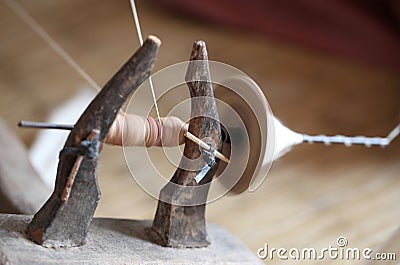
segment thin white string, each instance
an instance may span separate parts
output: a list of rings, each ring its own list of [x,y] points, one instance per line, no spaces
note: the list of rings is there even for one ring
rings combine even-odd
[[[400,134],[400,124],[394,128],[388,135],[387,138],[389,142],[389,143]]]
[[[131,7],[133,15],[137,33],[140,45],[142,46],[143,44],[143,38],[140,25],[137,11],[135,2],[134,0],[130,0]],[[156,112],[157,117],[161,123],[161,120],[158,106],[154,88],[152,80],[150,75],[149,79],[149,83],[151,91],[154,104]]]
[[[89,83],[89,85],[98,91],[102,88],[86,73],[84,69],[80,67],[72,57],[68,55],[68,54],[41,26],[38,22],[24,10],[22,6],[15,1],[11,0],[2,0],[11,9],[29,26],[58,54],[85,80]]]
[[[85,80],[95,89],[99,91],[101,88],[87,73],[84,69],[80,67],[72,57],[51,37],[35,19],[26,12],[22,6],[15,1],[11,0],[3,0],[4,3],[11,9],[33,30],[58,54],[60,55],[65,62],[69,65]],[[353,144],[363,144],[367,146],[376,145],[386,146],[390,144],[390,142],[400,134],[400,125],[396,126],[386,138],[379,137],[366,137],[362,136],[352,137],[338,135],[336,136],[326,136],[324,135],[314,136],[303,134],[303,141],[311,143],[316,142],[322,142],[326,144],[337,143],[341,143],[350,146]],[[135,3],[134,0],[130,0],[132,11],[140,45],[143,45],[143,39]],[[160,120],[160,115],[153,85],[151,77],[149,77],[149,82],[155,107],[158,119]]]

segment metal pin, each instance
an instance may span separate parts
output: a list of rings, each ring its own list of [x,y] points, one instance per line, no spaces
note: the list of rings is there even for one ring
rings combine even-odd
[[[30,121],[21,120],[18,124],[19,127],[30,128],[49,129],[71,130],[74,128],[74,125],[57,124],[51,123],[42,122]]]
[[[202,148],[208,151],[212,148],[206,143],[188,131],[186,131],[184,135],[187,138],[198,145]],[[214,150],[215,156],[216,157],[226,163],[229,163],[230,161],[230,160],[217,150]]]

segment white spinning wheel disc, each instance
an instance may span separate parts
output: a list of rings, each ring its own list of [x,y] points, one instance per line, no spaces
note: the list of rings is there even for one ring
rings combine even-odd
[[[235,110],[244,123],[246,132],[242,131],[234,131],[235,134],[248,134],[249,138],[249,146],[250,152],[248,161],[244,171],[239,181],[231,190],[234,193],[240,193],[246,190],[253,191],[263,182],[270,168],[273,157],[275,146],[274,124],[273,117],[268,104],[262,92],[256,83],[246,75],[237,75],[221,82],[227,87],[218,86],[215,90],[215,97],[220,100],[226,103]],[[230,119],[230,114],[219,109],[220,119],[222,123]],[[228,143],[224,143],[223,150],[223,154],[228,154],[232,146]],[[236,152],[241,152],[245,150],[236,150]]]

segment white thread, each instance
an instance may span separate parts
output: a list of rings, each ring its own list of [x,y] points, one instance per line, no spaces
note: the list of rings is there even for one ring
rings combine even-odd
[[[370,147],[373,145],[380,145],[381,147],[385,147],[389,145],[392,140],[397,137],[400,133],[400,124],[389,133],[387,137],[374,137],[356,136],[352,137],[339,135],[334,136],[330,136],[322,135],[314,136],[303,134],[303,142],[313,143],[316,142],[321,142],[327,145],[335,143],[343,144],[348,147],[354,144],[361,145],[365,145],[366,147]]]
[[[137,11],[135,2],[134,0],[130,0],[131,7],[134,19],[136,29],[140,45],[142,46],[143,44],[143,38],[140,25]],[[160,115],[159,111],[156,97],[154,87],[152,81],[151,76],[149,76],[149,83],[152,94],[152,96],[156,112],[157,118],[161,121]]]
[[[383,147],[388,146],[392,140],[400,134],[400,124],[393,129],[386,138],[376,137],[369,137],[361,136],[351,137],[338,135],[336,136],[329,136],[323,135],[313,136],[305,134],[301,134],[303,140],[299,142],[299,134],[292,131],[285,127],[277,120],[274,121],[277,122],[276,134],[278,139],[284,139],[286,140],[278,145],[277,159],[292,148],[291,147],[301,142],[309,142],[307,143],[321,142],[328,146],[332,143],[340,143],[349,146],[356,144],[362,144],[368,147],[375,145],[379,145]],[[2,0],[11,9],[29,26],[58,54],[84,79],[95,89],[99,91],[101,88],[87,73],[84,69],[79,66],[76,62],[41,26],[38,22],[24,10],[22,6],[15,1],[9,0]],[[130,0],[131,7],[140,44],[143,45],[143,40],[136,7],[134,0]],[[161,120],[153,85],[150,75],[149,82],[158,119]],[[288,137],[282,137],[282,134],[286,135]]]
[[[366,147],[370,147],[374,145],[378,145],[382,147],[388,146],[394,138],[395,139],[400,133],[400,124],[395,127],[388,135],[387,137],[374,137],[356,136],[352,137],[340,135],[333,136],[319,135],[314,136],[305,134],[300,134],[291,130],[283,125],[280,121],[273,117],[275,133],[275,152],[274,161],[286,153],[291,150],[293,146],[306,142],[310,143],[324,143],[325,145],[338,144],[343,144],[348,147],[355,145],[365,145]]]
[[[392,130],[388,135],[387,138],[389,143],[388,144],[395,138],[400,134],[400,124]]]
[[[11,9],[28,25],[59,55],[84,79],[94,88],[98,91],[101,90],[99,86],[67,53],[40,25],[39,23],[35,21],[33,17],[26,12],[21,5],[19,5],[16,1],[8,0],[2,0]]]
[[[273,116],[273,120],[274,126],[273,127],[275,131],[275,147],[274,160],[275,160],[282,156],[291,150],[293,146],[294,146],[303,142],[303,140],[302,135],[291,130],[283,125],[279,120],[274,117]]]

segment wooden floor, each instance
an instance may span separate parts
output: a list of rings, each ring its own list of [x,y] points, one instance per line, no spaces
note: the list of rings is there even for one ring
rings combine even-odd
[[[389,148],[376,148],[312,145],[299,146],[274,164],[265,182],[256,192],[224,197],[207,206],[207,221],[219,224],[227,229],[248,246],[254,253],[267,242],[270,247],[299,248],[312,247],[319,248],[335,246],[338,236],[346,236],[351,247],[376,249],[400,225],[400,141],[398,138]],[[267,97],[275,115],[292,129],[313,134],[385,135],[399,122],[400,104],[400,79],[398,73],[309,50],[295,45],[261,37],[256,34],[218,27],[165,11],[145,1],[137,1],[144,35],[155,34],[163,40],[156,67],[158,69],[188,59],[193,41],[199,39],[207,41],[210,59],[230,64],[244,71],[257,81]],[[35,131],[19,129],[15,126],[19,119],[44,120],[52,109],[87,84],[0,0],[0,115],[28,147],[35,137]],[[99,85],[103,85],[139,45],[134,28],[128,1],[113,1],[23,0],[19,1]],[[139,219],[152,219],[155,213],[156,201],[136,184],[128,171],[121,148],[106,146],[101,159],[99,179],[103,195],[95,216],[119,217]],[[325,259],[317,264],[359,264],[353,261],[347,262]],[[268,264],[305,264],[304,260],[294,263],[275,259]]]

